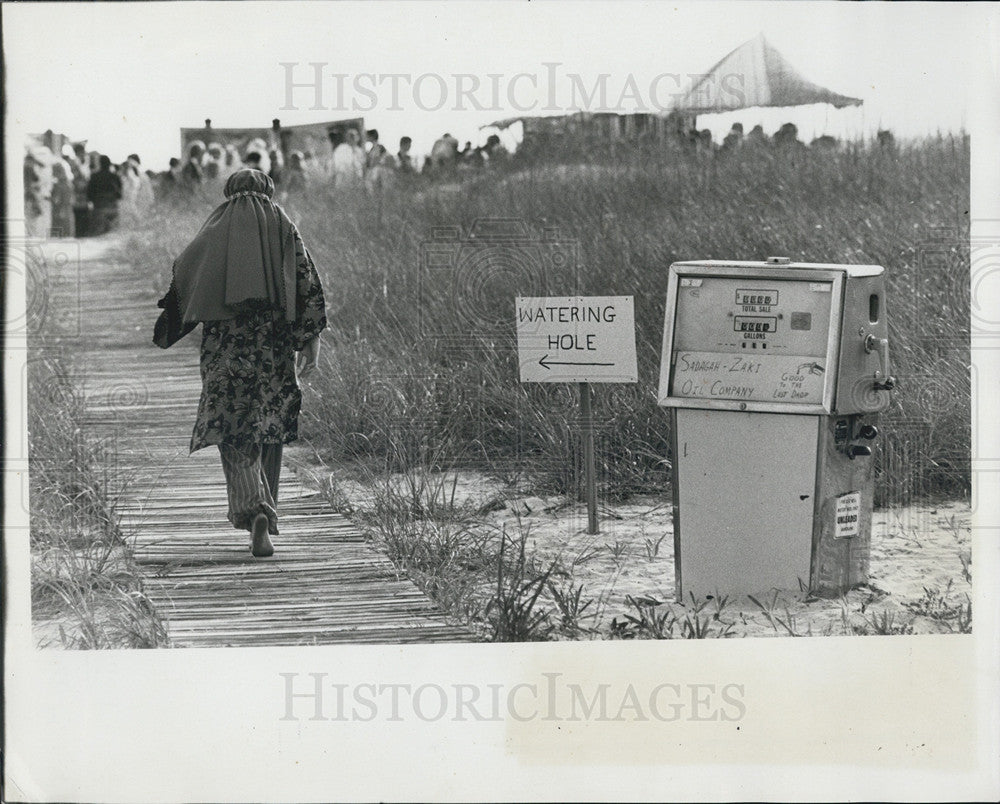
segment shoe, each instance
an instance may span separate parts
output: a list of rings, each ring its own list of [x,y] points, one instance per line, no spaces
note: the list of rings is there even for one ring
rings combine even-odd
[[[252,524],[251,535],[251,552],[254,557],[267,557],[272,556],[274,552],[274,548],[269,538],[268,532],[269,522],[267,515],[263,512],[257,514]]]

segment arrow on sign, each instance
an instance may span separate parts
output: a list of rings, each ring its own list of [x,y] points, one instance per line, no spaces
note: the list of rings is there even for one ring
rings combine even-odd
[[[586,362],[564,361],[552,361],[547,359],[548,355],[546,354],[538,360],[539,364],[548,370],[550,366],[559,365],[584,366],[614,366],[616,363],[600,362]]]

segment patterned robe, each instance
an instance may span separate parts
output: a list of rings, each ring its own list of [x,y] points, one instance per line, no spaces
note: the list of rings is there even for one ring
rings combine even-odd
[[[296,439],[301,396],[295,375],[295,353],[327,326],[324,294],[312,259],[297,232],[295,236],[297,300],[297,319],[293,322],[287,321],[283,312],[262,308],[245,310],[232,319],[204,322],[200,362],[203,387],[190,447],[191,453],[208,445],[224,443],[239,448],[258,446],[263,443],[286,443]]]

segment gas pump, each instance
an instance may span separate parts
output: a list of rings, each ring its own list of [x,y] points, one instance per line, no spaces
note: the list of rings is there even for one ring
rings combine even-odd
[[[873,444],[877,435],[876,414],[888,406],[894,381],[890,374],[883,268],[879,266],[796,263],[775,256],[763,262],[678,262],[670,266],[658,396],[659,404],[671,409],[676,595],[761,594],[779,588],[833,597],[868,579],[873,498]]]

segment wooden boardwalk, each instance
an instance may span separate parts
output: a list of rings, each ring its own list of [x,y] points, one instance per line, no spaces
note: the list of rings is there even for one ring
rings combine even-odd
[[[88,428],[117,447],[117,477],[122,481],[122,529],[135,537],[135,555],[144,574],[145,591],[165,623],[172,647],[268,646],[346,643],[396,643],[473,641],[472,634],[447,622],[435,605],[405,577],[400,577],[386,557],[369,547],[349,521],[334,512],[285,467],[278,502],[280,535],[273,538],[277,552],[272,558],[254,559],[249,552],[249,534],[233,529],[226,519],[225,482],[216,448],[187,454],[200,390],[198,363],[200,328],[167,351],[159,349],[150,342],[159,291],[149,277],[116,257],[112,243],[88,240],[46,244],[47,294],[43,320],[63,322],[61,326],[43,328],[44,333],[61,330],[75,366],[83,376]]]

